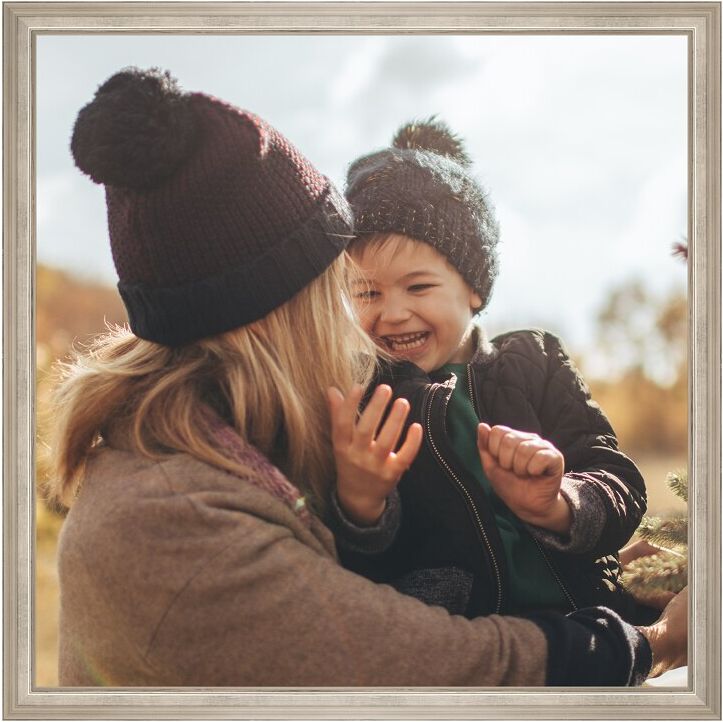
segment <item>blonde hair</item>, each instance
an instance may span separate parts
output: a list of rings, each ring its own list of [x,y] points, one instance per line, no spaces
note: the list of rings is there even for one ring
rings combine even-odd
[[[367,386],[374,372],[375,346],[359,326],[348,301],[349,275],[356,271],[344,252],[329,268],[287,302],[257,322],[175,349],[140,339],[125,328],[117,328],[97,340],[86,352],[77,354],[72,363],[60,365],[61,379],[55,393],[54,473],[50,491],[55,502],[69,506],[83,476],[84,466],[110,427],[121,430],[133,450],[152,457],[179,450],[228,471],[247,476],[252,472],[215,445],[201,418],[202,410],[211,403],[233,426],[238,434],[274,461],[319,511],[323,511],[334,472],[325,390],[332,384],[347,392],[355,381]]]
[[[354,238],[347,249],[352,258],[356,260],[362,257],[365,251],[379,252],[383,249],[389,248],[393,258],[409,243],[423,245],[425,242],[398,232],[390,231],[392,232],[379,232],[359,235]]]

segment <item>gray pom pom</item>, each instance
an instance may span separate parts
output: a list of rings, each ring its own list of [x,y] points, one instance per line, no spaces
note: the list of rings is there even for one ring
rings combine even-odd
[[[423,121],[413,121],[401,127],[397,132],[392,142],[393,146],[400,149],[417,149],[449,157],[465,167],[471,166],[471,159],[467,154],[462,141],[458,136],[454,134],[446,124],[433,116]]]

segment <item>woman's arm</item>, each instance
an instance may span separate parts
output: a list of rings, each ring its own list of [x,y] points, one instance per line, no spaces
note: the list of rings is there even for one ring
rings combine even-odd
[[[593,611],[585,618],[548,615],[545,621],[495,616],[470,621],[401,595],[388,586],[375,584],[345,570],[295,537],[289,529],[246,514],[239,514],[239,540],[212,559],[186,584],[162,617],[148,651],[150,664],[176,669],[178,682],[185,685],[304,686],[476,686],[566,684],[635,684],[645,677],[650,665],[650,651],[641,634],[610,612]]]

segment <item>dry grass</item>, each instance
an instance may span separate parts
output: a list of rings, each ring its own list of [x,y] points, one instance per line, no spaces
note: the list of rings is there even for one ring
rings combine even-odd
[[[57,663],[59,598],[56,556],[56,543],[61,521],[40,505],[36,506],[36,518],[35,589],[35,687],[54,687],[58,685]]]

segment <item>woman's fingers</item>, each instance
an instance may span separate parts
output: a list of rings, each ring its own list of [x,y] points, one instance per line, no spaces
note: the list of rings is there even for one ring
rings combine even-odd
[[[661,552],[661,548],[651,544],[645,540],[641,539],[632,543],[621,549],[618,555],[619,561],[623,568],[628,564],[638,558],[657,554]]]

